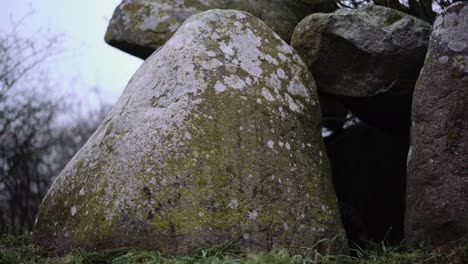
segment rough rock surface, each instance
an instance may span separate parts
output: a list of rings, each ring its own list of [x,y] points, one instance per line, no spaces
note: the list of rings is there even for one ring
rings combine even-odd
[[[468,233],[468,92],[468,3],[460,2],[452,5],[440,13],[435,21],[428,52],[423,69],[416,85],[413,101],[411,136],[411,146],[408,156],[407,195],[407,207],[405,229],[406,241],[410,247],[422,246],[431,247],[445,244],[450,241],[459,239]]]
[[[109,44],[138,57],[145,59],[166,42],[189,16],[211,9],[235,9],[249,12],[261,19],[284,39],[288,42],[295,27],[303,17],[314,12],[331,12],[336,9],[335,1],[331,0],[189,0],[124,0],[116,9],[109,25],[105,38]]]
[[[60,174],[43,201],[35,228],[35,237],[41,244],[64,251],[77,246],[90,249],[128,246],[147,247],[174,254],[181,254],[191,250],[236,242],[241,248],[266,249],[273,247],[310,247],[323,238],[335,238],[333,245],[325,241],[324,246],[336,252],[346,243],[323,143],[319,129],[320,115],[315,83],[311,74],[296,52],[262,22],[248,13],[230,10],[211,10],[191,17],[161,49],[148,58],[135,74],[111,112],[91,138]]]
[[[403,228],[405,209],[405,195],[406,161],[408,150],[408,142],[390,135],[382,130],[360,122],[340,131],[335,135],[325,138],[325,143],[332,170],[334,185],[341,209],[344,226],[350,241],[364,247],[371,241],[378,243],[385,241],[392,244],[399,244],[403,238]]]
[[[380,6],[368,6],[357,10],[349,10],[341,9],[329,14],[316,13],[307,17],[298,24],[291,39],[291,44],[299,53],[311,70],[315,78],[320,92],[336,96],[361,119],[372,125],[385,128],[391,132],[409,135],[411,97],[418,75],[423,64],[430,32],[430,25],[416,18],[392,9]]]

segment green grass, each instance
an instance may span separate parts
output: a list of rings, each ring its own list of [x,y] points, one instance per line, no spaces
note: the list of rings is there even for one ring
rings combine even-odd
[[[212,249],[202,250],[186,256],[174,257],[163,255],[155,251],[148,251],[126,248],[93,252],[74,251],[64,256],[58,256],[34,244],[29,236],[10,237],[0,239],[0,264],[33,263],[56,264],[102,264],[153,263],[170,263],[179,264],[212,263],[235,264],[239,263],[256,264],[305,263],[310,264],[320,263],[327,264],[341,263],[346,264],[368,264],[419,263],[427,264],[468,263],[468,243],[463,242],[429,251],[418,250],[409,252],[401,247],[388,247],[383,244],[379,245],[375,244],[366,250],[355,250],[353,256],[325,256],[311,250],[305,255],[294,254],[292,250],[283,249],[257,253],[236,251],[232,249]]]

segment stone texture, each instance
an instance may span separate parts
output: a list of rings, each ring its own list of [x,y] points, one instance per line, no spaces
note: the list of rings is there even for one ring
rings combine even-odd
[[[109,25],[105,38],[106,42],[126,52],[144,59],[166,42],[189,16],[211,9],[235,9],[249,12],[262,20],[288,42],[295,27],[303,17],[314,12],[330,12],[336,9],[335,1],[331,0],[189,0],[124,0],[116,9]]]
[[[291,39],[291,44],[299,53],[315,76],[319,92],[335,96],[361,119],[372,125],[386,129],[391,132],[407,136],[409,132],[411,97],[416,79],[423,64],[430,32],[430,25],[416,18],[392,9],[380,6],[368,6],[357,10],[349,10],[341,9],[329,14],[316,13],[307,17],[298,24]]]
[[[460,2],[452,5],[440,13],[435,21],[428,52],[423,69],[416,85],[413,101],[411,136],[411,146],[408,156],[407,193],[407,207],[405,229],[405,235],[406,241],[410,247],[432,247],[446,244],[450,241],[459,239],[468,234],[468,98],[468,3]]]
[[[399,244],[403,238],[403,228],[405,209],[405,194],[406,160],[408,149],[408,141],[404,141],[381,130],[361,122],[350,126],[324,139],[332,169],[334,185],[342,213],[343,224],[350,241],[364,248],[371,241],[378,243],[384,241],[391,244]]]
[[[111,112],[94,134],[60,174],[47,194],[41,206],[33,235],[40,244],[62,251],[75,247],[94,249],[127,246],[153,248],[169,254],[182,254],[192,250],[234,243],[243,249],[268,249],[274,247],[311,247],[323,238],[335,238],[320,244],[319,250],[337,252],[346,244],[330,173],[329,166],[319,128],[321,120],[315,83],[311,74],[296,52],[260,20],[245,12],[226,10],[211,10],[191,17],[161,49],[148,58],[135,74]]]

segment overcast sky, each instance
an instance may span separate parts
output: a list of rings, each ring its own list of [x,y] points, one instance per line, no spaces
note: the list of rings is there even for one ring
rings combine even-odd
[[[111,103],[115,102],[136,70],[142,62],[142,60],[115,49],[104,42],[104,37],[108,22],[115,8],[122,0],[79,0],[75,1],[65,0],[0,0],[0,31],[7,31],[11,29],[10,16],[17,20],[32,11],[32,15],[26,18],[25,22],[20,31],[24,37],[33,34],[39,30],[51,35],[64,34],[60,45],[63,51],[48,66],[52,73],[54,79],[64,86],[60,89],[71,89],[82,95],[91,88],[96,87],[100,88],[102,97]]]

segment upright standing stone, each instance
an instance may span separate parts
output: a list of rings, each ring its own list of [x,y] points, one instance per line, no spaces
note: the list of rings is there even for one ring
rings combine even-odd
[[[312,76],[298,54],[261,21],[247,13],[230,10],[211,10],[191,17],[161,49],[148,58],[134,76],[110,114],[90,139],[60,174],[43,201],[35,228],[35,238],[43,245],[65,251],[73,247],[82,247],[90,249],[127,246],[153,248],[167,253],[180,254],[196,249],[236,242],[241,248],[266,249],[274,247],[311,247],[323,238],[331,238],[324,245],[333,252],[338,252],[345,241],[327,159],[319,128],[321,120],[315,84]]]
[[[211,9],[234,9],[248,12],[261,19],[284,39],[288,42],[295,27],[303,17],[315,12],[331,12],[337,8],[335,0],[124,0],[115,10],[106,33],[105,40],[111,45],[126,52],[144,59],[166,42],[189,16]]]
[[[407,197],[407,205],[405,229],[405,235],[408,245],[412,247],[420,246],[431,247],[445,244],[450,241],[459,239],[468,233],[468,2],[458,2],[443,10],[438,16],[435,22],[425,63],[415,89],[413,100],[411,138],[411,146],[408,156]]]

